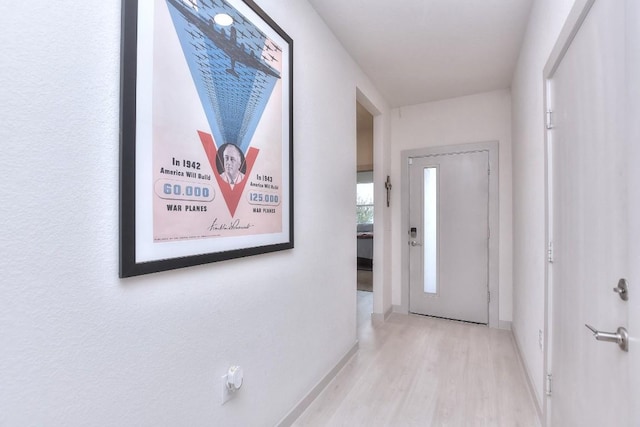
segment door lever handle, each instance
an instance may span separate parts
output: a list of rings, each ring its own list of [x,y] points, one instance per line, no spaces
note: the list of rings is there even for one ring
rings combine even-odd
[[[418,243],[414,240],[410,242],[410,244],[412,247],[421,246],[423,245]]]
[[[623,327],[618,327],[617,332],[605,332],[599,331],[590,325],[586,324],[584,325],[593,332],[594,336],[598,341],[613,342],[618,344],[623,351],[628,352],[629,344],[629,338],[627,330]]]

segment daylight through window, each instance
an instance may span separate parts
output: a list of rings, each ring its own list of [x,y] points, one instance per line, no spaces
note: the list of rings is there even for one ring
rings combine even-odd
[[[373,224],[374,218],[374,183],[357,183],[357,224]]]

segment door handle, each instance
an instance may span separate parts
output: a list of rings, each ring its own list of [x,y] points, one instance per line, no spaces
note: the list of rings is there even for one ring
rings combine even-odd
[[[621,350],[628,352],[629,344],[629,337],[626,328],[622,327],[618,327],[616,332],[602,332],[597,330],[593,327],[587,324],[584,325],[593,332],[594,336],[598,341],[613,342],[618,344]]]
[[[421,246],[423,245],[418,243],[414,240],[409,242],[412,247]]]

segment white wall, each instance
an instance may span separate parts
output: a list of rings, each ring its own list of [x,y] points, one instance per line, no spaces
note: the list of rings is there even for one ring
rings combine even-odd
[[[373,136],[373,121],[374,123],[373,117],[359,102],[357,105],[357,171],[371,171],[373,168]]]
[[[357,163],[357,169],[360,171],[370,171],[373,167],[373,121],[372,119],[371,127],[359,130],[357,133],[358,156]]]
[[[511,113],[510,94],[508,90],[500,90],[486,93],[400,108],[392,110],[391,139],[391,167],[392,175],[399,185],[401,174],[401,151],[411,149],[467,143],[499,140],[499,175],[500,221],[499,320],[510,321],[512,317],[512,241],[511,137]],[[392,300],[394,305],[401,305],[402,262],[401,257],[401,245],[406,244],[406,230],[401,230],[401,208],[400,191],[399,186],[392,199],[392,279],[393,287]]]
[[[124,280],[118,279],[118,202],[120,2],[81,2],[65,0],[52,4],[41,2],[1,2],[0,7],[0,32],[3,43],[3,65],[0,69],[3,164],[1,194],[0,264],[3,277],[0,292],[0,425],[156,425],[272,425],[278,422],[355,343],[355,309],[355,107],[356,85],[384,116],[382,136],[388,133],[387,109],[382,99],[306,2],[297,0],[261,0],[260,5],[294,38],[295,249]],[[232,363],[244,366],[245,383],[237,398],[220,406],[220,377]]]
[[[543,69],[574,0],[536,0],[533,5],[527,30],[512,83],[513,174],[513,282],[514,286],[513,313],[513,331],[522,354],[527,372],[534,386],[538,403],[542,406],[544,367],[543,351],[538,346],[539,331],[544,329],[544,298],[546,249],[545,244],[545,190],[543,92]]]

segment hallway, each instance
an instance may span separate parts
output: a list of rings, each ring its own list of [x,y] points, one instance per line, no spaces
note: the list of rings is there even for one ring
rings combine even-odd
[[[296,426],[540,426],[539,422],[514,345],[510,332],[465,323],[418,316],[393,314],[384,324],[373,326],[369,320],[371,293],[358,292],[358,329],[359,351],[297,421]]]
[[[1,111],[5,144],[0,269],[3,275],[0,343],[0,426],[273,426],[278,425],[317,426],[640,426],[640,298],[634,297],[640,278],[640,168],[640,1],[558,0],[461,1],[431,0],[344,2],[337,0],[173,0],[86,2],[0,2],[4,51],[0,77],[4,90]],[[486,172],[497,181],[497,224],[487,226],[488,255],[497,255],[487,295],[495,328],[406,314],[410,303],[411,229],[424,234],[406,210],[412,201],[408,159],[423,152],[479,143],[498,144],[497,165]],[[360,165],[372,172],[375,243],[366,266],[375,264],[375,284],[374,305],[369,292],[354,298],[358,250],[356,219],[358,103],[373,117],[371,157]],[[245,179],[224,182],[224,144],[242,146],[239,164]],[[616,336],[619,327],[629,332],[629,351],[596,338]],[[229,398],[228,373],[243,371],[243,386]],[[624,278],[632,295],[626,302],[613,290]],[[133,260],[140,274],[126,278],[121,274]],[[585,325],[616,334],[595,336]],[[591,117],[586,126],[566,121]],[[226,30],[214,18],[232,19]],[[199,265],[184,266],[185,257]]]

